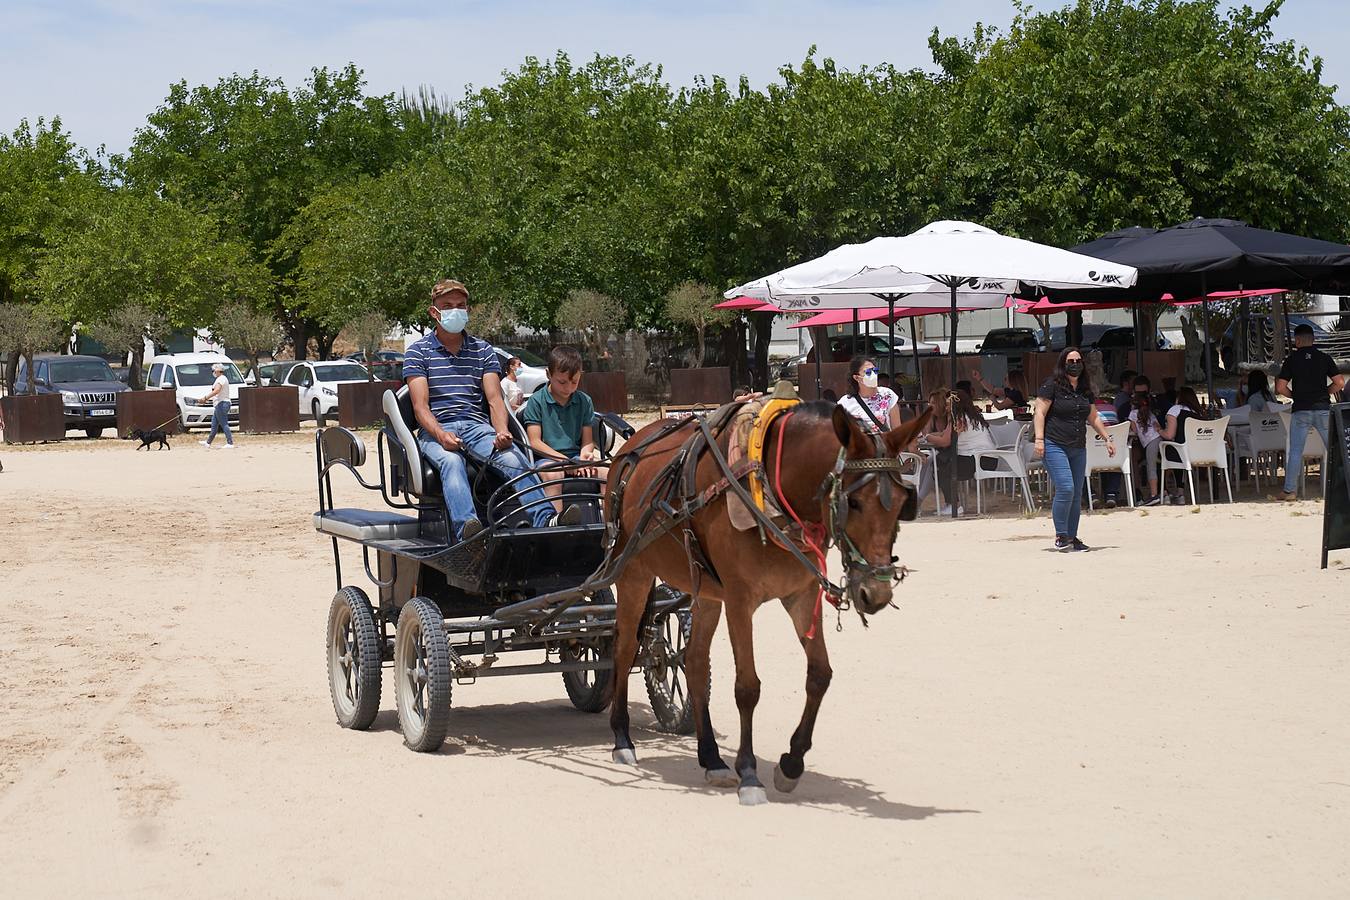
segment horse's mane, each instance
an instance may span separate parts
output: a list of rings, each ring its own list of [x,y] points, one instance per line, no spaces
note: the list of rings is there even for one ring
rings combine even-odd
[[[794,413],[820,419],[831,419],[836,404],[827,400],[805,401],[792,408]]]

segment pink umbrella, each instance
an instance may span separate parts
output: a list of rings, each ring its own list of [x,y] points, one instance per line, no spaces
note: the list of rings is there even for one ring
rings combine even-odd
[[[944,313],[949,310],[929,307],[915,308],[895,308],[893,315],[888,307],[856,309],[856,322],[879,321],[888,322],[892,320]],[[855,320],[854,315],[855,309],[833,309],[827,310],[788,326],[790,328],[804,328],[852,324]],[[968,311],[972,308],[958,307],[958,311]]]
[[[714,308],[720,309],[743,310],[757,311],[759,307],[772,304],[766,304],[764,300],[745,296],[741,296],[716,304]]]
[[[1102,310],[1132,307],[1135,303],[1110,301],[1102,302],[1077,302],[1055,303],[1043,297],[1035,301],[1018,300],[1014,308],[1016,312],[1034,315],[1045,315],[1078,310]],[[1254,290],[1215,292],[1208,295],[1209,300],[1231,299],[1285,293],[1281,290],[1271,290]],[[1207,298],[1201,297],[1178,301],[1170,294],[1163,294],[1160,298],[1162,302],[1177,306],[1190,306],[1202,303]]]

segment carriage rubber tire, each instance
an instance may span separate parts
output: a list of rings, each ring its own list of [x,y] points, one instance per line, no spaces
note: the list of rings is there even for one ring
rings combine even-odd
[[[643,673],[649,700],[656,723],[656,730],[664,733],[682,735],[694,734],[695,728],[692,703],[689,694],[688,679],[683,660],[679,665],[684,686],[683,706],[677,706],[677,701],[671,694],[663,680],[650,667],[644,668]],[[663,614],[656,620],[649,622],[644,616],[644,630],[660,626],[664,635],[664,620],[672,616],[692,617],[690,610],[686,608]],[[684,648],[688,647],[690,618],[684,618]],[[662,583],[653,588],[653,595],[659,592],[678,593]],[[711,668],[709,674],[709,690],[711,687]]]
[[[433,752],[441,746],[448,730],[452,692],[452,676],[448,640],[441,611],[427,598],[414,597],[404,605],[400,613],[396,632],[394,665],[398,715],[406,746],[417,752]],[[423,714],[419,723],[408,683],[406,656],[418,633],[425,649],[426,691]]]
[[[368,596],[360,588],[349,586],[339,589],[330,606],[327,633],[327,659],[330,691],[337,720],[341,727],[356,730],[367,730],[379,712],[382,686],[381,657],[382,641]],[[355,702],[350,702],[340,696],[337,674],[334,669],[337,662],[335,632],[344,618],[349,620],[356,644],[354,658],[357,668]]]
[[[599,713],[608,707],[612,699],[614,683],[613,674],[611,670],[563,672],[562,677],[568,697],[575,708],[585,713]],[[598,648],[601,658],[613,658],[614,642],[612,636],[607,636],[579,640],[574,644],[564,646],[560,656],[565,663],[581,659],[584,650]],[[590,602],[606,604],[614,604],[613,593],[606,589],[596,593]],[[595,683],[588,685],[582,680],[588,675],[597,676]]]

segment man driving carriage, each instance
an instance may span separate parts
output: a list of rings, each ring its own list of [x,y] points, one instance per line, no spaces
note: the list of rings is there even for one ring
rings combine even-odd
[[[406,351],[403,370],[419,429],[416,440],[422,454],[438,471],[455,541],[470,539],[483,530],[466,471],[466,454],[506,479],[517,478],[531,469],[526,457],[514,445],[501,388],[501,368],[492,345],[467,333],[469,292],[461,282],[444,278],[433,287],[429,315],[436,324],[434,331],[415,342]],[[536,475],[526,474],[518,483],[520,505],[527,507],[535,528],[564,522],[568,514],[556,516]]]

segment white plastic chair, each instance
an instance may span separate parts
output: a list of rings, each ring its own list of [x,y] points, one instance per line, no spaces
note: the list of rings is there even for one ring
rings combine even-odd
[[[1229,420],[1227,416],[1212,421],[1192,417],[1185,420],[1185,443],[1161,440],[1159,458],[1161,481],[1168,470],[1184,470],[1187,475],[1191,504],[1196,505],[1196,499],[1193,476],[1195,468],[1204,467],[1210,470],[1210,500],[1214,501],[1212,469],[1219,468],[1223,472],[1229,503],[1233,502],[1231,483],[1229,479],[1226,446],[1224,438]],[[1169,449],[1178,456],[1178,460],[1168,459]]]
[[[938,456],[939,452],[938,448],[930,447],[922,447],[920,450],[922,454],[928,458],[931,463],[933,479],[933,489],[932,494],[934,498],[934,509],[935,513],[940,515],[942,511],[942,500],[938,477]]]
[[[995,446],[1000,449],[1012,449],[1016,444],[1019,436],[1024,429],[1026,423],[1009,420],[991,421],[989,428]]]
[[[1322,482],[1322,495],[1324,500],[1326,493],[1326,480],[1325,476],[1326,460],[1326,447],[1319,433],[1314,429],[1309,429],[1302,456],[1299,476],[1299,495],[1306,493],[1306,471],[1310,459],[1317,459],[1323,473]],[[1293,411],[1287,410],[1278,412],[1284,427],[1284,455],[1286,470],[1290,463],[1289,444]]]
[[[1090,426],[1086,426],[1086,454],[1085,477],[1088,499],[1088,507],[1089,513],[1093,506],[1092,481],[1091,477],[1094,472],[1105,471],[1120,472],[1124,481],[1129,507],[1135,507],[1131,456],[1128,442],[1132,423],[1127,422],[1105,427],[1109,438],[1116,449],[1115,457],[1110,456],[1106,451],[1107,444]]]
[[[1288,442],[1288,432],[1282,416],[1277,412],[1251,413],[1249,420],[1249,430],[1234,430],[1232,434],[1233,440],[1232,456],[1235,464],[1242,459],[1251,459],[1251,471],[1258,493],[1260,489],[1259,479],[1261,464],[1267,459],[1271,460],[1270,477],[1276,477],[1277,468],[1273,457],[1284,452]]]
[[[1023,450],[1031,425],[1022,423],[1013,447],[1006,449],[976,451],[971,455],[975,462],[974,476],[977,498],[977,514],[982,513],[982,492],[981,483],[986,480],[1011,479],[1020,484],[1028,512],[1035,512],[1036,506],[1030,490]],[[982,463],[986,459],[994,461],[996,468],[986,469]]]

